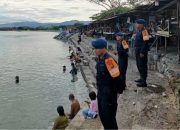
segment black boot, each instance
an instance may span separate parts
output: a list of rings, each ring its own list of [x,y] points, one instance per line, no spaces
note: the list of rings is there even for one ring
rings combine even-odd
[[[147,83],[140,82],[142,83],[138,83],[137,86],[138,87],[147,87]]]
[[[126,82],[123,87],[123,90],[126,90],[127,86],[126,87]]]
[[[137,86],[138,87],[147,87],[146,78],[142,78],[141,80],[142,81],[138,83]]]
[[[141,78],[136,80],[134,81],[138,83],[142,82],[142,80]]]

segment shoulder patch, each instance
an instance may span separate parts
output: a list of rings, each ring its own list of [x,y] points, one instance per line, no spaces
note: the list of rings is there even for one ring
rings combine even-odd
[[[142,31],[143,39],[144,41],[148,41],[149,39],[149,34],[147,30],[146,29]]]
[[[107,68],[109,73],[110,73],[111,77],[115,78],[119,76],[120,76],[119,66],[118,65],[115,60],[111,57],[110,57],[106,59],[105,60],[105,64]]]
[[[128,49],[129,47],[128,43],[124,40],[122,41],[122,45],[124,49]]]

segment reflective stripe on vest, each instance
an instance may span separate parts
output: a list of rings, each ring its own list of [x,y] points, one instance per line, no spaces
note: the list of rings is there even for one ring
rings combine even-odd
[[[115,78],[119,76],[120,76],[119,66],[118,65],[112,57],[108,57],[110,58],[105,59],[105,64],[109,73],[110,73],[111,77]]]

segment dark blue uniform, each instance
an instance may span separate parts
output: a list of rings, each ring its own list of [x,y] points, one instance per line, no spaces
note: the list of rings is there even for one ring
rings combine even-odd
[[[147,74],[148,66],[147,68],[148,56],[147,58],[148,54],[148,44],[147,42],[143,40],[143,38],[142,31],[144,30],[138,30],[136,34],[135,43],[135,47],[136,61],[137,67],[140,74],[141,79],[141,83],[144,84],[146,84]],[[144,57],[140,57],[140,53],[144,55]]]
[[[97,93],[98,103],[99,115],[102,123],[105,129],[118,129],[117,123],[116,120],[117,102],[117,97],[118,91],[120,94],[122,90],[121,86],[120,77],[114,78],[112,78],[108,71],[106,66],[105,63],[105,59],[106,59],[111,56],[107,53],[102,57],[104,58],[99,58],[99,59],[96,66],[97,72],[96,81],[97,79],[97,83],[98,95]]]
[[[126,86],[126,73],[128,65],[128,49],[124,49],[122,43],[120,42],[117,43],[118,58],[119,70],[120,68],[121,76],[120,77],[124,85],[125,88]]]

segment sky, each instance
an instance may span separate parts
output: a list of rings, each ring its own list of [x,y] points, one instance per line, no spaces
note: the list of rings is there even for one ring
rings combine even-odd
[[[81,20],[85,21],[90,19],[89,17],[93,15],[94,14],[98,13],[104,8],[102,7],[97,5],[89,2],[86,0],[0,0],[0,24],[7,23],[25,21],[33,21],[45,23],[46,22],[53,22],[57,23],[65,21],[74,20]]]

